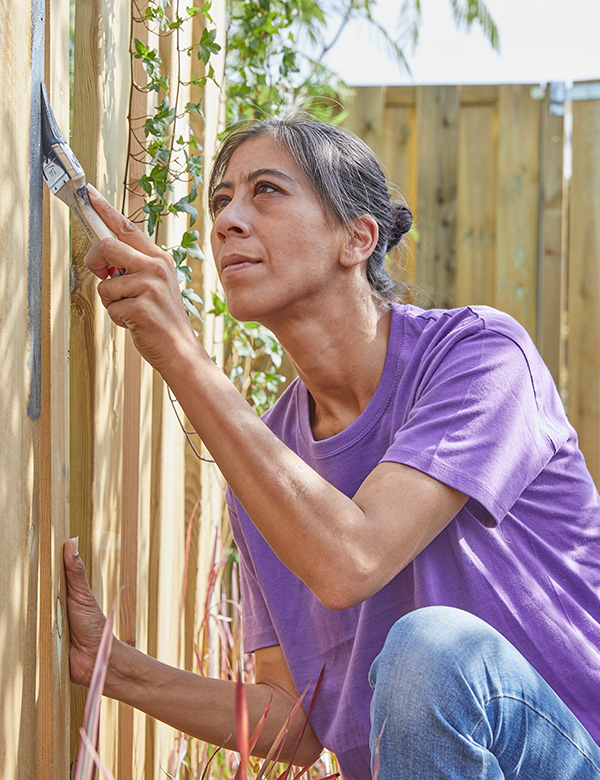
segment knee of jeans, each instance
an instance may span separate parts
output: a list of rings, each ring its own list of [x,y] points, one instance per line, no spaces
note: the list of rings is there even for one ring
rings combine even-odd
[[[426,687],[435,683],[442,673],[447,676],[452,670],[462,666],[474,643],[480,643],[484,638],[494,640],[495,631],[483,621],[470,613],[451,607],[433,606],[419,609],[405,615],[392,626],[383,648],[372,664],[369,675],[370,685],[374,690],[378,682],[393,680],[396,686],[403,683],[413,690],[420,684]]]

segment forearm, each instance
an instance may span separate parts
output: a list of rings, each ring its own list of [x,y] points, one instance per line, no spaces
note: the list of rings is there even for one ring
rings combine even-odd
[[[333,557],[349,566],[352,558],[357,559],[368,546],[362,535],[367,531],[364,514],[356,504],[320,476],[278,439],[256,415],[232,384],[209,358],[204,359],[198,355],[172,365],[162,374],[246,511],[278,557],[319,596],[330,588],[335,578],[330,564]]]
[[[221,745],[234,750],[238,749],[235,732],[235,682],[209,678],[171,667],[147,656],[131,647],[115,639],[104,694],[134,707],[180,731],[215,745]],[[265,685],[244,684],[249,720],[250,735],[269,705],[269,713],[253,752],[255,756],[265,757],[295,705],[294,699],[282,690]],[[306,765],[316,760],[322,748],[312,729],[309,725],[294,759],[295,764]],[[281,756],[281,761],[289,761],[305,722],[305,713],[300,707],[290,724],[288,733]]]

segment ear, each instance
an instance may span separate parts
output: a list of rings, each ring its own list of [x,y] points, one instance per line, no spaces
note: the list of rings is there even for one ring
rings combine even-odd
[[[366,261],[374,251],[378,241],[379,235],[378,225],[375,219],[371,216],[366,214],[354,219],[350,225],[347,240],[343,246],[339,261],[345,267],[349,268],[360,264]]]

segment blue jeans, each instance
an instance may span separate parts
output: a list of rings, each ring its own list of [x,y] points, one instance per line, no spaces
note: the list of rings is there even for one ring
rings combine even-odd
[[[374,778],[376,762],[378,780],[499,780],[600,780],[600,749],[579,721],[516,649],[494,629],[469,613],[449,607],[427,607],[406,615],[392,627],[383,649],[371,667],[370,681],[374,691],[371,708],[371,753]]]

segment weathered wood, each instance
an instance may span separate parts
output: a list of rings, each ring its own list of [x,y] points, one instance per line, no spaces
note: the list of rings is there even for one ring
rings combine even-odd
[[[499,119],[497,245],[496,286],[495,299],[497,307],[513,315],[535,339],[537,327],[537,268],[538,246],[539,145],[540,103],[531,99],[529,86],[499,87]]]
[[[456,196],[459,92],[456,87],[428,87],[418,87],[417,100],[418,152],[419,156],[417,216],[421,238],[418,249],[417,268],[417,282],[431,298],[435,306],[453,306],[455,299],[456,248]]]
[[[495,106],[475,103],[467,106],[461,106],[459,128],[457,202],[457,257],[455,302],[457,306],[476,304],[495,305],[494,288],[496,257],[496,203],[497,181],[497,127]]]
[[[568,310],[569,322],[568,357],[569,392],[568,397],[568,414],[579,434],[580,444],[590,470],[597,484],[600,484],[600,309],[598,305],[600,298],[600,160],[598,154],[598,139],[600,135],[600,101],[583,101],[573,103],[573,168],[571,192],[569,232]]]
[[[565,254],[566,249],[564,225],[566,217],[565,183],[563,176],[564,142],[564,118],[549,114],[549,94],[542,107],[540,129],[540,196],[538,266],[538,295],[537,344],[541,354],[549,368],[557,385],[560,386],[564,360],[564,321],[562,315],[566,291]]]

